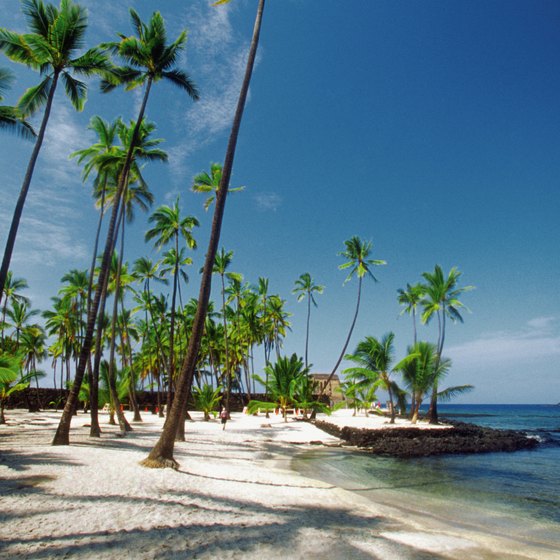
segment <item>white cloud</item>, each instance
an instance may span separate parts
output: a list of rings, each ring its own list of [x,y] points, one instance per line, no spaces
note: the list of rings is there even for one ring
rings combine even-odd
[[[447,348],[444,353],[453,359],[456,365],[477,367],[499,365],[530,363],[538,359],[549,358],[560,356],[560,336],[557,319],[553,317],[538,317],[528,321],[525,328],[515,331],[503,331],[483,334],[477,339]]]
[[[75,160],[69,160],[70,153],[89,146],[90,133],[85,133],[83,125],[78,123],[75,112],[67,103],[55,103],[47,127],[44,144],[41,151],[40,158],[41,172],[57,183],[69,184],[67,183],[79,184],[80,171]]]
[[[76,238],[75,231],[65,222],[58,223],[33,217],[27,217],[22,222],[17,242],[22,249],[14,252],[14,263],[22,262],[51,267],[66,261],[74,262],[84,259],[88,256],[88,250],[82,242]]]
[[[187,134],[183,142],[170,150],[170,171],[177,180],[183,180],[188,170],[185,162],[194,149],[208,144],[230,127],[233,117],[245,69],[249,38],[240,38],[234,33],[230,18],[234,6],[213,7],[208,4],[200,4],[194,7],[190,5],[185,14],[184,22],[189,31],[188,50],[192,55],[185,67],[200,90],[200,100],[190,106],[186,112],[184,124],[186,128]]]
[[[275,212],[282,204],[282,200],[281,196],[275,193],[256,193],[253,197],[258,209],[262,211],[271,211]]]

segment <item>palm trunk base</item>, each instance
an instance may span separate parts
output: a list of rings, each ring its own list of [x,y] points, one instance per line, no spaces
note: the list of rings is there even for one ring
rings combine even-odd
[[[54,437],[51,445],[56,446],[69,445],[69,436],[68,432],[57,430],[57,431]]]
[[[96,425],[91,424],[89,437],[91,437],[100,438],[101,434],[101,430],[98,424]]]
[[[65,407],[62,413],[61,419],[58,427],[52,442],[53,446],[65,445],[69,445],[69,437],[71,418],[71,414]]]
[[[159,456],[153,458],[151,456],[141,461],[139,465],[149,468],[171,468],[177,471],[179,467],[179,463],[173,459],[169,459]]]
[[[175,442],[182,442],[186,441],[185,436],[185,424],[184,420],[181,420],[178,424],[176,433],[175,438]]]

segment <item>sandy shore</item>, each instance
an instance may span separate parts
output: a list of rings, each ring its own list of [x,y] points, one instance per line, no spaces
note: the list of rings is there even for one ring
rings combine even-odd
[[[162,420],[146,412],[143,423],[133,425],[135,431],[122,438],[115,427],[107,425],[107,414],[102,414],[102,439],[89,439],[88,417],[81,414],[72,421],[71,447],[49,446],[60,414],[52,412],[32,414],[19,410],[7,412],[8,424],[0,427],[0,557],[35,559],[51,558],[222,559],[439,559],[551,559],[560,557],[539,549],[523,549],[513,540],[468,530],[406,510],[375,503],[329,484],[301,476],[289,469],[291,458],[302,449],[309,449],[319,441],[328,446],[341,443],[309,423],[235,414],[223,432],[218,421],[203,422],[200,413],[192,413],[194,421],[187,424],[187,442],[177,444],[175,457],[181,464],[179,471],[146,469],[137,464],[145,457],[157,439]],[[368,422],[368,426],[386,426],[384,419],[353,419],[341,412],[329,421],[348,423]]]

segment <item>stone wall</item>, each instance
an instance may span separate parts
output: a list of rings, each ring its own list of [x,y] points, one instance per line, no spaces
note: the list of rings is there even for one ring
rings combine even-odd
[[[36,389],[32,387],[15,394],[10,397],[7,402],[7,408],[21,408],[33,411],[48,409],[63,409],[68,393],[67,389],[61,392],[61,389],[45,388]],[[141,410],[154,410],[157,405],[157,394],[150,391],[139,391],[137,394],[138,402]],[[241,395],[235,393],[230,396],[230,409],[233,413],[242,411],[248,400],[246,395]],[[265,401],[267,400],[264,394],[251,395],[253,399]],[[166,404],[166,394],[161,394],[161,403]],[[128,409],[128,399],[123,399],[123,406]],[[194,404],[191,399],[189,402],[189,408],[194,410]],[[83,408],[83,403],[80,403],[80,407]]]

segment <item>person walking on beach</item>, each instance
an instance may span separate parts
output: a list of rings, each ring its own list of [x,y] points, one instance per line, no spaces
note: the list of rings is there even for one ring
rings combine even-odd
[[[226,408],[224,407],[223,406],[220,415],[221,422],[222,426],[222,429],[225,430],[226,425],[228,418],[228,412]]]

